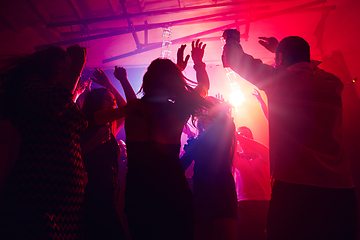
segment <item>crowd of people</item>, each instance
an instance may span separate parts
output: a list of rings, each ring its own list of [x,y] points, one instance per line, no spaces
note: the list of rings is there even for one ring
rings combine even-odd
[[[115,66],[114,76],[120,82],[125,94],[125,100],[100,68],[95,70],[91,79],[79,80],[86,61],[87,49],[77,45],[71,46],[65,50],[60,47],[52,47],[27,55],[8,58],[1,62],[0,79],[0,119],[16,133],[3,162],[11,162],[1,183],[0,239],[93,239],[222,240],[357,239],[357,204],[348,160],[341,141],[342,83],[339,78],[321,69],[310,61],[310,49],[308,43],[300,37],[290,36],[279,42],[274,38],[260,38],[260,44],[275,54],[275,67],[267,65],[245,53],[240,44],[240,33],[232,28],[223,34],[226,41],[222,58],[224,66],[229,67],[267,94],[269,109],[257,89],[254,94],[269,124],[270,147],[254,140],[252,132],[246,125],[236,129],[231,113],[231,105],[220,98],[208,96],[210,81],[203,58],[206,45],[199,40],[191,42],[191,55],[184,56],[186,44],[178,48],[176,63],[160,57],[152,61],[144,74],[139,98],[129,83],[125,68]],[[185,77],[182,73],[191,57],[196,73],[196,83]],[[124,161],[126,165],[126,181],[123,194],[119,177]],[[185,175],[185,170],[193,165],[193,186],[191,190]],[[115,136],[123,126],[127,140],[119,143]],[[182,132],[190,136],[180,158]],[[188,122],[193,123],[196,133],[189,134]],[[93,88],[91,82],[97,83],[101,88]],[[124,204],[119,208],[119,197],[123,199]]]

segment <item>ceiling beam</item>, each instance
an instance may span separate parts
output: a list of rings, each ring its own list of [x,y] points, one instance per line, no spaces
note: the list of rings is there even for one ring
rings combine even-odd
[[[35,15],[43,24],[47,24],[46,20],[45,19],[35,6],[32,2],[31,0],[26,0],[27,5],[29,6],[31,10]]]
[[[134,13],[120,14],[122,15],[103,17],[95,18],[79,20],[69,21],[66,22],[52,23],[46,25],[47,28],[52,28],[68,26],[74,25],[89,24],[97,22],[120,20],[130,18],[134,18],[148,16],[161,15],[171,13],[177,13],[186,11],[202,9],[206,9],[222,7],[232,6],[248,4],[254,4],[260,2],[258,1],[243,1],[241,2],[237,2],[217,4],[204,5],[198,6],[178,8],[167,9],[161,10],[144,12]],[[290,1],[288,0],[281,0],[284,1]]]
[[[222,18],[227,15],[236,14],[237,14],[235,17],[238,19],[244,17],[244,18],[247,16],[243,15],[237,15],[241,12],[245,11],[248,12],[261,11],[270,9],[270,6],[262,6],[260,7],[254,7],[240,11],[241,10],[230,11],[207,15],[200,16],[192,18],[183,19],[167,22],[151,24],[138,25],[134,26],[134,31],[139,31],[148,30],[156,28],[180,25],[187,24],[192,24],[196,21],[203,21],[207,19],[211,19],[208,21],[212,21],[211,18],[220,17]],[[130,33],[128,27],[118,27],[116,28],[109,28],[93,30],[89,30],[89,33],[110,32],[119,31],[126,31],[126,33]],[[82,34],[82,31],[74,31],[72,32],[65,32],[60,34],[61,37],[74,36],[78,36],[76,35]],[[233,16],[231,20],[235,19],[234,18]],[[219,20],[218,18],[216,19]]]
[[[171,41],[174,44],[181,43],[198,38],[202,36],[210,34],[216,32],[223,31],[226,29],[233,28],[237,26],[244,25],[248,22],[253,22],[261,20],[268,18],[286,14],[308,8],[316,5],[323,4],[326,0],[318,0],[312,2],[285,9],[278,11],[271,12],[264,14],[261,16],[255,17],[249,20],[244,20],[240,22],[230,24],[219,27],[194,34],[189,35],[185,37],[179,38]],[[102,63],[106,63],[127,57],[159,48],[163,45],[159,43],[146,48],[138,49],[134,51],[123,54],[106,59],[103,60]]]
[[[36,46],[34,50],[39,50],[53,45],[58,46],[68,45],[75,44],[80,42],[93,40],[110,37],[126,34],[134,32],[143,31],[152,29],[168,27],[169,26],[173,26],[186,23],[200,20],[218,16],[220,15],[229,14],[239,13],[239,11],[232,11],[230,12],[220,13],[207,15],[203,16],[178,20],[167,22],[151,24],[146,24],[134,26],[130,27],[130,26],[126,27],[116,28],[111,32],[106,33],[102,34],[94,35],[86,37],[83,37],[67,40],[55,43]]]
[[[132,21],[129,16],[125,19],[127,20],[129,29],[133,37],[137,47],[137,49],[141,49],[141,47],[142,47],[136,32],[134,29],[134,26]],[[128,15],[129,15],[125,2],[125,0],[119,0],[119,1],[121,5],[123,10],[123,14]]]

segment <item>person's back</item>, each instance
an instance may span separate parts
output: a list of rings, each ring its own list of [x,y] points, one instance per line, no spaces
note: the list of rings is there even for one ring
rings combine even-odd
[[[259,60],[245,54],[238,43],[232,43],[224,47],[227,61],[233,69],[246,79],[267,93],[269,108],[270,161],[273,172],[274,184],[270,204],[267,227],[268,239],[355,239],[357,231],[356,199],[348,160],[343,148],[341,138],[342,107],[341,94],[343,85],[339,79],[333,75],[313,67],[310,63],[310,48],[307,42],[299,37],[292,36],[284,39],[280,42],[276,50],[275,68],[264,64]]]
[[[125,194],[125,212],[127,216],[132,239],[192,239],[194,234],[194,210],[191,193],[179,161],[180,139],[183,127],[190,116],[203,107],[206,102],[200,95],[187,85],[179,68],[168,59],[156,59],[150,65],[144,76],[142,89],[145,95],[140,99],[129,101],[126,110],[125,127],[127,151],[128,158]]]
[[[288,182],[324,187],[353,187],[348,164],[341,141],[341,124],[342,112],[341,91],[343,86],[341,80],[336,77],[321,70],[313,70],[308,62],[299,62],[286,69],[277,69],[279,76],[277,84],[267,91],[269,106],[270,155],[274,178]]]

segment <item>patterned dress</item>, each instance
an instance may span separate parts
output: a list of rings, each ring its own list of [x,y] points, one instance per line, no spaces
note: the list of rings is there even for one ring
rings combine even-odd
[[[0,239],[77,239],[82,238],[82,225],[83,217],[82,206],[84,189],[83,184],[84,171],[80,151],[80,134],[86,129],[87,121],[78,108],[72,101],[72,95],[60,85],[55,85],[43,81],[35,76],[30,76],[23,80],[18,95],[19,103],[16,121],[21,138],[18,158],[6,182],[4,197],[1,208],[0,223]]]

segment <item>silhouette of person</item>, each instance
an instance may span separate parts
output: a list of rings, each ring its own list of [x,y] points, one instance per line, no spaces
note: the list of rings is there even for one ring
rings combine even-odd
[[[230,67],[245,79],[252,83],[267,94],[269,107],[270,164],[273,171],[274,184],[270,204],[267,225],[268,239],[356,239],[357,229],[356,197],[348,160],[341,141],[342,129],[342,107],[341,92],[343,88],[343,84],[339,78],[318,68],[314,68],[310,62],[310,45],[302,38],[295,35],[282,39],[276,49],[275,68],[267,65],[245,53],[239,43],[230,39],[224,47],[225,60]]]

